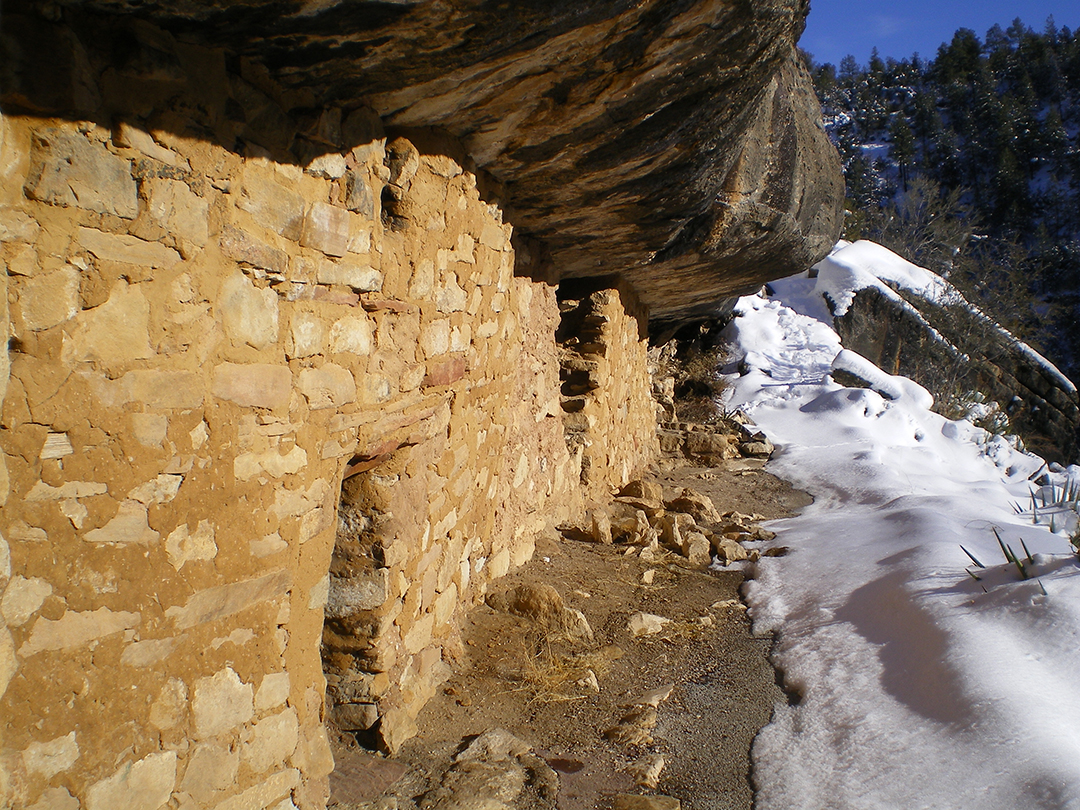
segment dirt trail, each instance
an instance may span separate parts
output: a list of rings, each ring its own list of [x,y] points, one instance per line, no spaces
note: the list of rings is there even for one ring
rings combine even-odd
[[[418,735],[392,760],[365,752],[350,736],[337,739],[331,805],[342,809],[456,807],[432,794],[469,738],[500,727],[527,743],[558,775],[558,796],[525,797],[495,807],[550,807],[562,810],[609,810],[617,794],[658,794],[675,798],[688,810],[750,810],[753,801],[749,752],[755,734],[770,719],[775,703],[785,700],[768,660],[771,638],[754,638],[738,592],[746,577],[741,570],[699,570],[675,553],[647,563],[630,547],[551,538],[539,542],[534,560],[499,583],[504,594],[521,585],[553,585],[569,608],[582,611],[594,633],[593,644],[576,643],[539,629],[532,621],[482,604],[471,611],[463,628],[465,656],[457,672],[420,714]],[[759,469],[762,463],[739,459],[714,468],[685,467],[652,476],[669,497],[688,486],[710,497],[721,514],[733,510],[770,519],[789,515],[810,502],[807,496]],[[671,619],[658,634],[633,638],[627,622],[638,611]],[[630,771],[655,763],[659,755],[665,762],[655,789],[637,786]],[[629,708],[651,689],[674,685],[653,713]],[[610,731],[628,714],[639,714],[624,724],[631,734]]]

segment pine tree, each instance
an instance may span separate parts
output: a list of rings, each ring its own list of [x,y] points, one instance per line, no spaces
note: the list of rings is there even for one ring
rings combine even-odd
[[[915,154],[915,139],[907,120],[901,115],[896,115],[890,128],[891,152],[893,158],[898,165],[901,183],[904,192],[908,192],[908,172]]]

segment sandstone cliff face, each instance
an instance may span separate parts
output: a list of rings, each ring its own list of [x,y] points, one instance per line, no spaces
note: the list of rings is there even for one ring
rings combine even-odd
[[[413,733],[415,717],[458,654],[458,617],[499,577],[531,556],[535,535],[649,465],[657,450],[646,360],[648,318],[684,319],[727,294],[808,263],[833,240],[839,175],[790,52],[801,21],[798,3],[774,1],[737,6],[705,2],[533,4],[515,10],[487,3],[5,3],[0,31],[0,261],[0,324],[9,339],[0,360],[0,807],[113,809],[323,807],[330,760],[323,720],[374,731],[389,750]],[[577,292],[568,278],[599,275]],[[587,391],[565,387],[584,372]]]
[[[220,46],[248,60],[247,80],[258,65],[292,91],[285,105],[312,110],[328,102],[347,108],[363,98],[393,127],[441,127],[459,138],[477,165],[507,185],[515,227],[545,242],[560,277],[623,273],[656,319],[683,319],[714,310],[718,299],[748,291],[764,281],[797,272],[826,254],[838,235],[843,184],[838,160],[821,127],[819,109],[807,74],[796,63],[794,49],[806,11],[806,0],[765,0],[736,4],[714,0],[505,4],[472,0],[397,3],[359,2],[140,3],[103,0],[70,4],[71,15],[94,33],[82,42],[107,53],[90,56],[93,62],[131,48],[127,40],[146,33],[121,33],[106,19],[84,16],[88,9],[131,14],[174,30],[180,40]],[[367,136],[280,121],[269,149],[304,163],[331,144]],[[167,81],[175,68],[163,55],[150,81]],[[72,96],[92,92],[72,81]]]

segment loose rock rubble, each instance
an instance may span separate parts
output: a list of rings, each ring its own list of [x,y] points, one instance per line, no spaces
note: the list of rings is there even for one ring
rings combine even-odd
[[[637,479],[623,487],[609,504],[593,506],[583,524],[562,526],[566,535],[605,544],[620,544],[628,546],[627,553],[635,553],[646,561],[661,561],[665,552],[677,555],[693,566],[705,567],[715,562],[724,565],[747,560],[756,561],[760,555],[756,549],[745,549],[743,543],[773,539],[776,535],[758,525],[762,516],[729,511],[721,514],[707,496],[690,488],[684,488],[673,497],[665,499],[662,486]]]

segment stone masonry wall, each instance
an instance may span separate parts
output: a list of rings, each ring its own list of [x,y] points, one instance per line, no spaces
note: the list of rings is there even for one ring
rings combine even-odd
[[[647,312],[628,285],[614,277],[584,282],[565,282],[560,290],[561,320],[558,335],[562,373],[562,403],[568,448],[580,458],[581,480],[586,498],[602,501],[638,475],[658,456],[656,404],[652,394],[648,363]]]
[[[322,642],[334,711],[367,718],[391,750],[413,732],[412,720],[456,657],[456,619],[495,579],[531,557],[535,533],[580,508],[580,459],[566,450],[559,385],[558,304],[534,245],[512,245],[496,187],[477,175],[456,144],[425,132],[388,140],[371,112],[321,109],[298,118],[264,80],[228,71],[219,53],[192,55],[165,36],[143,30],[157,59],[127,62],[148,76],[90,75],[80,86],[100,105],[79,119],[5,115],[0,132],[0,255],[6,268],[0,318],[10,336],[0,367],[0,806],[93,810],[322,808],[332,760],[326,738]],[[639,313],[627,318],[622,289],[600,293],[615,329],[605,359],[622,386],[592,411],[590,480],[618,483],[647,462],[653,449],[625,425],[652,418]]]

